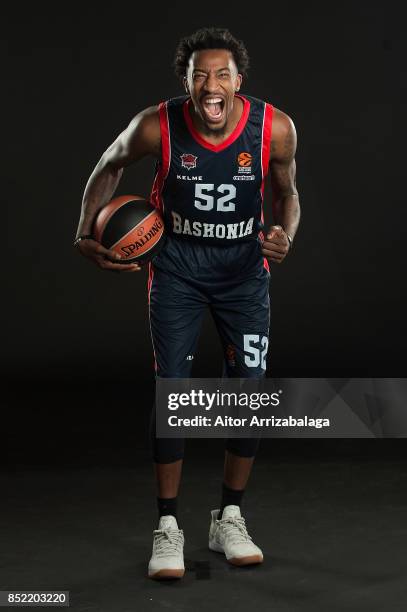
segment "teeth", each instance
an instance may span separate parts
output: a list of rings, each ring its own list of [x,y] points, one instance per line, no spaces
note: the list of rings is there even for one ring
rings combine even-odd
[[[205,102],[206,104],[210,104],[221,103],[222,101],[222,99],[218,98],[213,98],[211,99],[206,99]]]

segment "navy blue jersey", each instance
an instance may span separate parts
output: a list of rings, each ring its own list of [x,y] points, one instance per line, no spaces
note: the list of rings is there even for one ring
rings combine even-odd
[[[190,113],[191,98],[187,96],[173,98],[159,105],[162,157],[158,163],[151,197],[152,201],[162,212],[167,233],[173,237],[197,241],[209,245],[230,245],[257,238],[263,226],[263,198],[265,178],[268,172],[273,112],[273,105],[252,97],[239,95],[244,105],[242,115],[233,133],[222,144],[214,145],[207,141],[195,130]]]

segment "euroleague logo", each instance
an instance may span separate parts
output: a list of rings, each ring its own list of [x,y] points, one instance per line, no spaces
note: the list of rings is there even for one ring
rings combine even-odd
[[[238,156],[238,163],[240,167],[246,167],[251,166],[252,160],[252,156],[250,153],[246,152],[241,152]]]
[[[238,166],[238,174],[242,175],[243,174],[251,174],[252,170],[252,160],[253,160],[252,156],[249,152],[245,151],[239,154],[237,158]]]

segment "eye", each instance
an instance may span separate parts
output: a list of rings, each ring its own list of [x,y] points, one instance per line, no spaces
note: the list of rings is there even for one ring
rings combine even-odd
[[[225,73],[220,73],[219,77],[223,79],[227,78],[229,77],[229,73],[223,72]]]
[[[194,74],[193,76],[193,80],[195,81],[199,80],[203,80],[205,77],[205,75],[201,74]]]

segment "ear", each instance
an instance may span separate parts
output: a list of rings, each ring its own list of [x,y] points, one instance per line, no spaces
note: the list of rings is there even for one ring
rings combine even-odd
[[[188,94],[190,93],[189,90],[188,84],[187,77],[184,76],[183,78],[183,82],[185,90]]]
[[[240,74],[239,73],[236,77],[235,87],[235,91],[238,92],[240,89],[242,82],[242,75]]]

